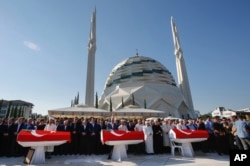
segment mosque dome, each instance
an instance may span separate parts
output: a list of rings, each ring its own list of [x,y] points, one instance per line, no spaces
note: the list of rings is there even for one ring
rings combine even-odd
[[[180,90],[176,85],[174,78],[171,73],[166,67],[156,60],[149,57],[141,56],[134,56],[124,60],[119,63],[113,68],[106,81],[103,92],[99,101],[99,105],[101,109],[109,110],[111,105],[113,112],[123,107],[133,104],[144,109],[146,101],[146,108],[151,109],[165,111],[167,116],[171,115],[177,117],[187,117],[189,116],[187,111],[188,109],[186,102]]]
[[[135,56],[126,59],[121,62],[115,66],[108,77],[106,82],[105,87],[106,88],[120,84],[138,82],[151,82],[165,84],[176,86],[176,84],[171,72],[159,62],[151,58],[142,56]]]

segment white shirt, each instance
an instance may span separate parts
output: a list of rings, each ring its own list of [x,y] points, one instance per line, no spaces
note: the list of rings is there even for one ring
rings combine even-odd
[[[138,122],[135,126],[135,130],[138,131],[143,131],[143,126],[145,125],[141,124],[138,124]]]
[[[125,125],[121,125],[117,128],[119,129],[117,130],[128,131],[127,126]]]
[[[187,129],[187,128],[184,124],[178,123],[176,126],[177,129]]]
[[[47,124],[44,129],[46,131],[56,131],[57,127],[55,124]]]

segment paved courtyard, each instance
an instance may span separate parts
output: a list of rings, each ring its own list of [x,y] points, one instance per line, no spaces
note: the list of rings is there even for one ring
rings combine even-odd
[[[45,165],[58,166],[62,165],[81,166],[134,166],[163,166],[167,165],[188,166],[195,166],[193,165],[202,166],[229,166],[229,156],[225,155],[220,156],[215,153],[208,153],[196,152],[194,158],[186,157],[182,157],[178,155],[174,157],[170,154],[150,155],[136,155],[128,154],[128,158],[120,162],[116,161],[108,160],[106,155],[94,155],[88,156],[82,155],[52,156],[52,159],[46,159],[46,163],[37,165]],[[23,166],[24,157],[9,157],[11,158],[4,157],[0,157],[0,166]]]

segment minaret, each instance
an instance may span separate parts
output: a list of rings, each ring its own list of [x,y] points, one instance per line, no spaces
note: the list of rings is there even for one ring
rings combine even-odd
[[[94,104],[94,86],[95,68],[95,61],[96,43],[96,9],[95,9],[92,15],[91,22],[91,26],[89,39],[88,48],[88,58],[87,71],[86,88],[85,100],[85,104],[91,106],[91,108]]]
[[[171,22],[173,38],[175,50],[176,62],[177,71],[179,87],[183,95],[187,102],[190,113],[194,114],[194,110],[192,98],[190,89],[188,77],[187,73],[184,59],[182,50],[180,45],[180,41],[178,35],[177,29],[175,24],[173,21],[173,17],[171,17]]]

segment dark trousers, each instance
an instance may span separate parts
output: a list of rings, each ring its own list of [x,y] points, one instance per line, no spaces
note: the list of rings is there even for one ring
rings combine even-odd
[[[109,149],[108,159],[111,159],[113,151],[114,146],[110,146],[106,147]]]
[[[238,136],[237,135],[233,138],[235,138],[236,146],[237,146],[239,150],[243,150],[243,146]]]
[[[225,149],[224,150],[225,146],[226,141],[225,143],[226,137],[225,136],[217,135],[215,135],[215,149],[218,154],[224,153]]]

